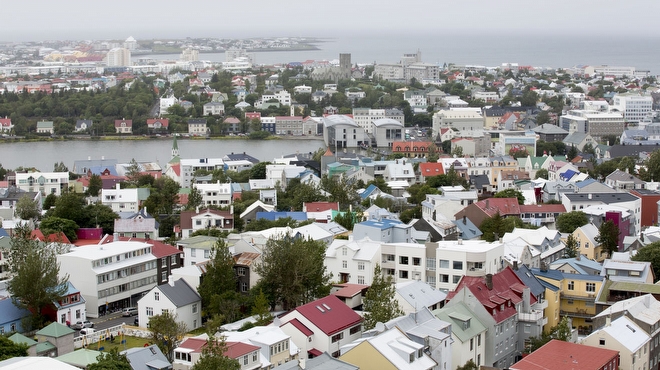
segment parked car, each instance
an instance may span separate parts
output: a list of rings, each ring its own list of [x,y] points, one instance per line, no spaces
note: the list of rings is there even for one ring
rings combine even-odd
[[[84,328],[80,330],[80,335],[87,335],[91,334],[95,332],[95,329],[91,328]]]
[[[72,325],[72,328],[76,330],[80,330],[86,328],[92,328],[94,327],[94,323],[90,321],[86,320],[87,321],[79,321]]]
[[[122,316],[127,317],[134,316],[138,314],[138,309],[135,307],[130,307],[128,308],[124,308],[122,311]]]

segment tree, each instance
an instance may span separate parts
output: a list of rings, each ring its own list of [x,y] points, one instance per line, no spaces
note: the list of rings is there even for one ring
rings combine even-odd
[[[484,220],[481,225],[480,228],[483,234],[481,238],[487,241],[492,242],[498,239],[508,232],[512,232],[514,228],[519,227],[517,228],[523,227],[523,221],[518,217],[510,217],[504,218],[498,213],[493,216]]]
[[[612,220],[606,220],[599,228],[599,235],[595,236],[595,241],[601,245],[602,250],[607,251],[610,258],[613,252],[617,252],[618,250],[619,238],[620,232],[618,228]]]
[[[654,271],[660,271],[660,242],[653,242],[639,249],[635,255],[632,258],[633,261],[641,261],[650,262]]]
[[[58,217],[71,220],[75,222],[79,225],[85,224],[86,218],[85,220],[84,209],[86,205],[83,193],[81,194],[70,192],[66,192],[58,197],[55,203],[55,207],[50,209],[46,214],[46,217]]]
[[[548,175],[549,177],[548,170],[546,169],[542,168],[536,171],[536,179],[544,179],[548,180]]]
[[[153,214],[165,214],[169,215],[173,214],[179,200],[178,192],[179,194],[180,184],[168,177],[164,176],[156,180],[149,196],[143,205]]]
[[[128,360],[125,355],[119,353],[118,348],[112,348],[109,352],[101,353],[97,358],[97,362],[89,365],[87,367],[88,370],[133,370]]]
[[[54,172],[67,172],[69,171],[67,167],[68,166],[65,166],[63,162],[59,162],[58,164],[57,161],[54,165],[53,173]]]
[[[345,213],[340,213],[336,215],[333,221],[337,223],[347,229],[352,231],[354,227],[356,217],[355,216],[353,212],[343,212]]]
[[[197,188],[195,185],[192,185],[190,189],[190,193],[188,198],[188,202],[186,208],[186,210],[194,210],[201,205],[202,205],[203,201],[203,197],[201,193]]]
[[[474,362],[472,359],[469,359],[463,366],[459,366],[455,369],[458,370],[478,370],[479,368]]]
[[[256,164],[250,169],[250,179],[265,179],[266,177],[266,167],[270,164],[272,163],[269,162],[260,162]]]
[[[288,234],[276,239],[269,239],[264,248],[261,262],[254,267],[264,283],[264,293],[271,294],[269,301],[282,304],[284,310],[288,310],[300,305],[329,294],[331,274],[327,274],[324,264],[326,245],[321,241],[294,237]]]
[[[568,151],[566,155],[567,159],[570,161],[574,159],[579,153],[577,147],[573,146],[571,146]]]
[[[523,205],[525,200],[524,196],[521,191],[518,190],[513,188],[509,188],[498,192],[494,194],[494,198],[517,198],[519,205]]]
[[[28,195],[21,196],[16,204],[15,212],[18,217],[24,220],[34,220],[38,218],[41,214],[40,210],[39,201],[31,199]]]
[[[569,341],[571,338],[571,328],[569,324],[569,320],[567,316],[564,316],[557,325],[553,327],[547,332],[542,333],[540,337],[529,337],[529,347],[526,348],[526,353],[531,353],[538,349],[552,340]]]
[[[0,335],[0,361],[16,357],[24,357],[28,356],[28,345],[21,343],[15,343],[6,336],[4,335]]]
[[[239,370],[241,367],[240,362],[225,355],[227,348],[224,339],[218,339],[213,336],[210,336],[205,347],[202,350],[202,354],[197,362],[192,366],[191,370]]]
[[[137,186],[137,182],[138,178],[140,175],[140,167],[137,161],[136,161],[133,157],[129,163],[129,165],[126,169],[126,171],[125,175],[129,184],[133,186]]]
[[[31,237],[31,229],[26,225],[19,225],[15,229],[10,242],[9,259],[9,269],[13,277],[8,283],[8,289],[15,304],[20,307],[30,310],[33,314],[31,323],[33,328],[41,328],[44,318],[43,309],[62,297],[67,291],[68,276],[59,277],[59,264],[57,260],[55,250],[36,240]]]
[[[573,233],[576,229],[589,223],[589,219],[585,213],[581,211],[573,211],[560,214],[556,220],[557,228],[561,233]]]
[[[94,197],[98,196],[98,195],[102,188],[103,184],[102,185],[102,180],[100,176],[96,174],[92,174],[89,179],[89,182],[87,192],[88,195]]]
[[[569,258],[573,258],[577,257],[580,252],[577,244],[577,240],[574,238],[572,234],[569,234],[566,241],[565,246],[564,253],[564,257]]]
[[[167,357],[168,361],[172,362],[173,358],[173,350],[177,348],[184,335],[186,334],[187,330],[185,323],[181,322],[177,322],[177,316],[168,311],[164,311],[163,314],[152,316],[149,321],[149,326],[151,333],[151,341],[158,346],[162,353]]]
[[[49,235],[55,233],[62,233],[71,241],[75,241],[77,237],[76,231],[80,228],[74,221],[62,218],[56,217],[48,217],[40,223],[39,228],[44,235]]]
[[[216,314],[223,314],[213,303],[218,303],[219,297],[228,292],[234,292],[237,284],[234,269],[234,261],[232,255],[223,239],[218,239],[215,244],[211,252],[211,259],[206,267],[207,270],[198,287],[198,292],[202,299],[202,307],[204,308],[206,316],[211,317]]]
[[[255,325],[259,326],[266,325],[272,321],[272,317],[269,311],[269,304],[268,299],[264,293],[263,290],[259,289],[259,292],[254,299],[254,303],[251,312],[251,316],[257,316],[257,320]]]
[[[52,193],[47,195],[43,203],[43,209],[47,211],[48,210],[54,206],[56,202],[58,197],[54,194]]]
[[[379,264],[376,264],[373,274],[373,280],[365,295],[363,302],[364,311],[364,328],[367,330],[374,328],[378,322],[384,323],[389,321],[394,318],[404,315],[403,311],[400,307],[395,297],[396,291],[392,276],[383,277],[382,270]]]

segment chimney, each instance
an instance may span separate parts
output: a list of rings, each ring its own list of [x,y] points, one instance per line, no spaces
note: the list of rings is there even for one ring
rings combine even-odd
[[[306,362],[305,364],[306,360],[304,358],[300,357],[298,361],[299,361],[299,367],[304,370],[305,368],[306,370]]]
[[[485,201],[485,208],[488,209],[489,207],[489,201],[487,198]]]
[[[195,213],[198,214],[199,214],[199,206],[197,206],[196,209]]]
[[[606,317],[605,326],[607,327],[611,326],[611,315],[607,315]]]
[[[230,205],[230,214],[233,215],[234,213],[234,205],[232,205],[234,204]]]
[[[169,277],[168,275],[168,284],[173,287],[174,287],[174,278],[171,274]]]
[[[117,232],[113,233],[113,241],[115,241],[115,242],[119,240],[119,233],[115,233]]]
[[[593,196],[590,192],[588,195],[588,199],[591,200],[592,200]]]
[[[523,287],[522,300],[522,309],[524,313],[530,313],[531,311],[531,294],[530,289],[529,287],[525,287],[524,289]]]
[[[120,190],[120,183],[117,183],[116,186],[116,190]]]
[[[579,250],[575,258],[576,261],[580,261],[581,259],[581,254],[579,252]]]
[[[519,261],[515,260],[513,262],[513,269],[514,271],[518,271],[518,262]]]
[[[489,273],[490,274],[486,274],[485,279],[485,283],[486,287],[490,290],[492,290],[493,286],[492,277],[493,275]]]
[[[463,224],[466,225],[466,215],[464,215],[463,218]]]

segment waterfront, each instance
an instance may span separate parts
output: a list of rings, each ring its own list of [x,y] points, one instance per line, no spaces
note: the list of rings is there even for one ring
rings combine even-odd
[[[125,140],[103,141],[76,140],[66,141],[0,143],[0,163],[6,169],[13,169],[19,167],[34,167],[44,172],[52,171],[55,163],[63,162],[71,171],[75,160],[94,159],[115,159],[120,163],[127,163],[133,158],[139,161],[150,161],[159,163],[164,169],[167,163],[171,158],[172,140],[162,139],[158,140]],[[310,138],[306,140],[302,139],[258,140],[178,140],[179,153],[181,158],[218,158],[230,153],[239,153],[244,152],[262,161],[270,161],[274,158],[289,154],[314,152],[325,145],[320,138]]]

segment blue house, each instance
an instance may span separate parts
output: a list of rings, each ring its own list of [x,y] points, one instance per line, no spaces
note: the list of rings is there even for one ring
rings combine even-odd
[[[0,301],[0,335],[13,332],[23,332],[21,321],[23,318],[31,315],[30,311],[17,307],[14,303],[11,298],[5,298]]]

